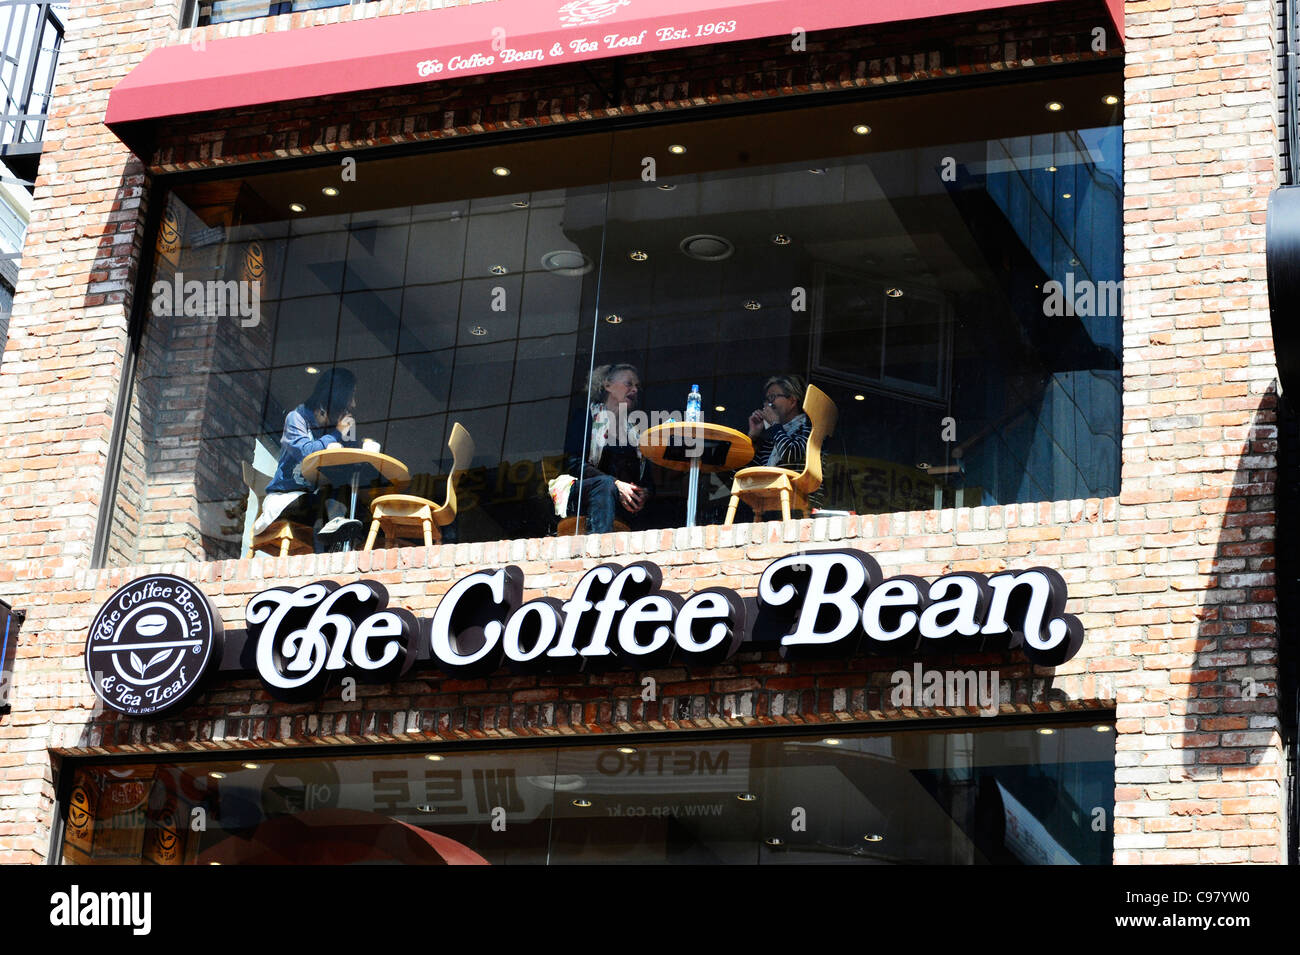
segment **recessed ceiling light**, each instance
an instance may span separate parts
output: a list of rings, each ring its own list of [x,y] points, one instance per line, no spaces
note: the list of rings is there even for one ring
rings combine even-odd
[[[424,804],[416,806],[417,812],[428,814],[436,813],[436,807],[429,804]]]
[[[1104,103],[1107,105],[1116,105],[1119,101],[1119,97],[1114,94],[1109,94],[1104,97]]]
[[[641,262],[648,260],[649,256],[648,253],[642,250],[634,250],[629,253],[629,258],[634,261]]]
[[[1062,193],[1062,198],[1067,200],[1072,198],[1072,193]]]
[[[491,274],[500,275],[508,274],[508,268],[502,265],[493,265],[489,270]]]
[[[870,833],[863,836],[864,841],[875,843],[883,841],[883,835],[876,833]]]
[[[1107,725],[1102,724],[1094,727],[1094,731],[1100,733],[1107,733],[1111,731],[1111,727]]]
[[[253,762],[246,762],[242,764],[245,769],[254,770],[260,768],[260,764]]]
[[[780,847],[784,845],[784,841],[779,838],[775,837],[770,837],[764,840],[766,845],[773,847]]]
[[[479,337],[488,335],[488,331],[484,326],[478,325],[474,325],[469,328],[470,334]]]
[[[576,276],[590,273],[594,268],[594,263],[580,251],[574,250],[555,250],[541,255],[541,263],[548,271],[567,276]]]
[[[746,802],[751,802],[756,801],[757,797],[754,793],[741,793],[736,795],[737,801]]]
[[[327,186],[322,188],[322,194],[328,197],[335,197],[339,195],[339,188],[332,186]]]
[[[894,298],[901,298],[904,294],[903,290],[897,287],[892,287],[885,290],[885,294],[889,297]]]
[[[617,748],[617,752],[627,755],[633,754],[636,752],[636,748],[631,746],[621,746]]]
[[[668,147],[669,152],[675,155],[679,155],[684,154],[687,150],[684,145],[677,144],[673,144]]]
[[[861,401],[865,400],[865,395],[861,394],[855,394],[852,398],[856,401]]]
[[[717,412],[724,412],[726,409],[726,407],[722,405],[715,405],[714,409],[716,413]]]
[[[304,204],[297,202],[293,202],[289,204],[290,210],[295,213],[302,213],[306,211],[306,207]]]
[[[1054,165],[1049,165],[1046,170],[1050,173],[1055,173],[1058,171],[1058,167]]]
[[[761,303],[754,299],[745,300],[744,309],[752,311],[756,311],[761,309]]]
[[[776,234],[771,237],[772,244],[779,246],[785,246],[791,244],[792,240],[791,237],[785,234]]]
[[[1046,105],[1046,107],[1049,111],[1058,112],[1063,109],[1063,104],[1058,101],[1049,101]]]
[[[508,167],[502,166],[496,166],[492,168],[492,174],[502,178],[510,175],[511,171]]]
[[[918,469],[924,471],[928,471],[932,466],[929,462],[919,462],[914,466]]]
[[[211,866],[218,866],[222,865],[222,863],[217,861],[212,861],[208,863]]]
[[[427,754],[425,757],[426,760],[431,761],[441,761],[445,758],[440,754]]]
[[[699,234],[686,237],[679,244],[680,251],[692,258],[703,261],[721,261],[730,257],[734,251],[734,246],[731,241],[721,236],[709,234]]]
[[[592,801],[581,797],[576,799],[572,800],[571,804],[577,808],[588,808],[592,806]]]
[[[524,208],[528,208],[530,204],[527,200],[517,200],[512,202],[512,206],[522,209]]]
[[[1069,261],[1070,266],[1076,266],[1080,265],[1080,260],[1076,257],[1072,257]]]
[[[1036,730],[1040,735],[1044,735],[1046,736],[1055,734],[1055,729],[1048,727],[1041,727]]]
[[[624,320],[622,317],[616,314],[610,314],[604,317],[605,322],[612,325],[622,324]]]
[[[809,174],[818,175],[825,175],[828,171],[824,168],[812,168],[808,169]]]
[[[842,740],[838,738],[824,738],[821,742],[826,745],[836,746],[841,744]]]
[[[222,779],[226,778],[226,773],[218,771],[213,771],[208,774],[212,779]]]
[[[664,191],[673,191],[678,187],[674,184],[670,183],[663,183],[658,185],[657,189]]]
[[[852,131],[857,135],[867,135],[871,133],[871,127],[865,124],[857,124],[853,126]]]
[[[310,375],[314,375],[319,373],[319,369],[314,366],[308,366],[305,370],[306,373]]]

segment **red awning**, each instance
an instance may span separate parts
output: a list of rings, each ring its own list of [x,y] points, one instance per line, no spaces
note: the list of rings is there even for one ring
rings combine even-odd
[[[469,5],[210,41],[202,48],[185,45],[155,49],[112,90],[105,122],[111,127],[146,120],[318,96],[455,79],[468,76],[699,45],[792,34],[795,29],[814,31],[1029,5],[1043,0],[780,0],[493,0]],[[1122,0],[1105,0],[1110,11],[1122,36]]]

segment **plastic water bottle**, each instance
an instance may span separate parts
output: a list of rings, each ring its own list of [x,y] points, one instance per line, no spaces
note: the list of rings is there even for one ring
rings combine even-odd
[[[688,423],[702,421],[702,398],[698,384],[693,384],[690,392],[688,395],[685,414],[685,421]]]

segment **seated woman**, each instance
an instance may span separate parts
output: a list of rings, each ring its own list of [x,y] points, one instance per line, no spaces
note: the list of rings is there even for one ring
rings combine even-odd
[[[605,533],[612,530],[616,517],[631,526],[643,523],[644,509],[653,492],[649,464],[642,457],[638,446],[639,434],[628,426],[628,415],[636,407],[640,384],[638,370],[630,364],[620,363],[597,367],[591,374],[587,405],[572,419],[566,441],[570,475],[578,481],[578,487],[568,487],[565,513],[576,516],[580,498],[589,533]]]
[[[807,446],[812,430],[811,422],[801,408],[806,388],[802,378],[791,375],[773,375],[764,384],[762,406],[749,415],[748,432],[757,450],[748,467],[777,467],[801,473],[805,467]],[[810,497],[809,507],[820,506],[820,489]]]
[[[308,455],[331,446],[357,447],[354,413],[356,402],[356,378],[347,369],[329,369],[320,375],[310,396],[286,415],[277,470],[270,483],[253,531],[259,535],[280,519],[313,525],[317,552],[342,541],[363,538],[362,521],[346,519],[343,505],[337,501],[324,499],[301,474],[302,462]],[[331,519],[326,523],[326,511]]]

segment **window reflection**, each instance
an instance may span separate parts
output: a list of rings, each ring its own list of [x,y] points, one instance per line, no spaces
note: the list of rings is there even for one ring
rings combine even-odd
[[[1098,806],[1109,816],[1113,802],[1113,734],[1091,725],[1057,725],[1050,735],[1031,727],[841,734],[833,742],[818,737],[698,739],[689,738],[585,746],[357,757],[251,759],[179,764],[89,766],[77,769],[68,800],[63,857],[69,863],[264,864],[375,862],[478,864],[607,863],[1109,864],[1111,835],[1092,826]]]
[[[592,453],[592,369],[630,365],[638,375],[637,420],[608,432],[634,457],[651,427],[684,420],[689,389],[700,386],[704,422],[716,426],[698,484],[697,523],[723,522],[737,468],[753,462],[744,444],[770,376],[795,376],[826,394],[839,420],[820,450],[821,474],[793,510],[862,513],[1106,496],[1118,491],[1120,408],[1120,116],[1098,93],[1116,78],[1103,75],[700,121],[369,161],[346,183],[333,166],[174,186],[155,246],[154,288],[133,400],[134,451],[123,462],[112,556],[119,562],[229,557],[268,546],[251,532],[263,504],[242,473],[275,474],[286,420],[321,374],[337,367],[356,375],[358,437],[402,464],[402,480],[364,471],[353,510],[364,524],[374,495],[396,493],[441,504],[454,457],[447,443],[457,422],[473,438],[473,461],[457,478],[456,519],[436,528],[441,541],[476,541],[567,533],[605,501],[577,485],[572,500],[562,490]],[[631,527],[682,527],[690,511],[689,470],[664,464],[665,453],[610,477],[647,492],[636,511],[615,507],[614,520]],[[257,321],[222,293],[257,286]],[[310,527],[294,544],[320,550]],[[1057,114],[1041,108],[1049,98],[1068,105]],[[851,132],[869,112],[871,135]],[[743,502],[734,520],[757,516]]]

